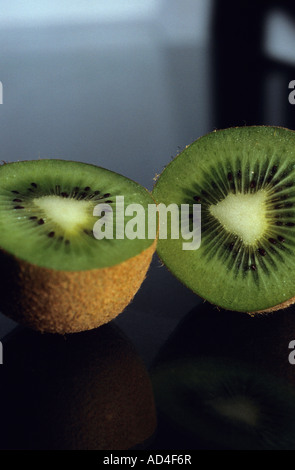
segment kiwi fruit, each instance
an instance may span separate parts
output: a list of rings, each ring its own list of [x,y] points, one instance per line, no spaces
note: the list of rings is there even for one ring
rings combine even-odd
[[[240,450],[295,450],[295,392],[280,379],[258,369],[251,367],[240,361],[211,356],[196,356],[166,361],[154,369],[152,378],[160,428],[165,429],[165,438],[166,448],[175,448],[175,436],[178,443],[183,443],[183,449]],[[168,447],[170,438],[172,445]]]
[[[161,236],[161,212],[157,252],[164,264],[181,282],[202,298],[223,309],[251,313],[270,312],[287,307],[295,301],[295,133],[288,129],[270,126],[246,126],[217,130],[201,137],[186,148],[166,166],[156,182],[152,192],[157,203],[168,207],[173,204],[180,208],[182,204],[187,208],[190,221],[186,232],[173,239],[169,223],[167,237]],[[196,230],[193,207],[197,204],[201,204],[201,241],[198,249],[183,249],[183,244]]]
[[[15,321],[40,331],[62,334],[92,329],[111,320],[121,313],[134,297],[145,277],[156,247],[156,237],[138,235],[134,226],[134,237],[126,236],[126,226],[134,220],[131,214],[125,217],[124,208],[132,204],[140,204],[144,211],[136,219],[144,224],[148,205],[155,203],[149,192],[140,185],[121,175],[94,165],[72,161],[53,159],[41,159],[3,164],[0,169],[0,310]],[[95,233],[95,225],[100,219],[102,232],[108,228],[112,233],[98,237]],[[117,205],[117,196],[122,197]],[[99,207],[103,210],[96,212]]]
[[[153,392],[150,378],[146,368],[133,345],[118,326],[113,323],[108,323],[94,329],[76,334],[59,335],[50,333],[41,334],[33,329],[20,326],[3,340],[4,360],[0,370],[0,408],[1,412],[0,449],[5,450],[124,450],[136,448],[145,448],[152,439],[156,426],[156,416]]]

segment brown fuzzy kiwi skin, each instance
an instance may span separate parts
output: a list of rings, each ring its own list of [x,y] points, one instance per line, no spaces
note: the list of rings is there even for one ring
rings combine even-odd
[[[5,357],[0,369],[0,410],[1,416],[0,439],[0,450],[125,450],[136,447],[145,448],[153,437],[157,424],[153,392],[148,372],[132,343],[118,327],[112,323],[91,330],[63,336],[47,333],[41,334],[29,328],[19,327],[3,341]]]
[[[295,297],[293,297],[277,305],[266,309],[253,312],[247,312],[252,316],[258,314],[270,313],[275,312],[278,310],[282,310],[289,307],[295,303]]]
[[[78,332],[95,328],[110,321],[123,311],[127,305],[131,302],[144,280],[156,248],[156,239],[149,247],[139,254],[117,265],[111,267],[81,271],[63,271],[50,269],[38,266],[16,258],[0,249],[0,308],[2,313],[19,323],[32,328],[41,332],[56,333],[62,334]]]

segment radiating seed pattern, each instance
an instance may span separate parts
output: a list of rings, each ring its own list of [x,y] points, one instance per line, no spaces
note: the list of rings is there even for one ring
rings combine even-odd
[[[96,204],[103,203],[113,204],[114,201],[111,198],[111,193],[105,193],[97,188],[93,189],[89,186],[80,187],[76,186],[72,189],[68,190],[62,189],[62,186],[58,183],[50,190],[45,191],[38,183],[33,181],[23,190],[19,190],[16,188],[11,189],[12,199],[12,209],[20,213],[30,221],[33,227],[44,226],[50,228],[47,231],[47,238],[54,239],[59,243],[64,242],[65,245],[70,245],[71,241],[69,238],[65,239],[64,236],[51,229],[50,225],[51,225],[50,221],[47,222],[44,218],[36,215],[32,215],[31,209],[32,203],[32,199],[48,195],[56,195],[62,198],[73,198],[77,200],[88,200],[92,202],[93,208]],[[92,230],[86,228],[82,228],[81,231],[85,236],[93,238],[93,234]]]
[[[280,159],[273,157],[263,164],[258,161],[253,165],[242,164],[242,158],[237,157],[234,169],[232,161],[222,162],[218,165],[203,171],[202,183],[195,183],[189,194],[186,202],[190,204],[201,204],[202,210],[202,236],[204,253],[210,261],[217,257],[236,276],[240,275],[244,277],[250,275],[259,283],[258,272],[262,271],[268,275],[278,269],[280,263],[284,260],[282,253],[292,255],[295,245],[295,185],[295,175],[292,166],[280,163]],[[253,194],[259,190],[265,190],[267,194],[265,206],[268,225],[266,232],[253,246],[246,245],[234,234],[227,232],[217,219],[212,216],[209,210],[210,205],[215,205],[231,193]]]

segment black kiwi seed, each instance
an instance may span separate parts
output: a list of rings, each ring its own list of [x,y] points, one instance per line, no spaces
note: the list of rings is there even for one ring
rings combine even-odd
[[[107,193],[102,196],[105,198],[111,197],[109,196],[112,194],[109,193]]]
[[[69,197],[68,193],[64,192],[62,192],[59,194],[63,197],[68,198]]]
[[[30,216],[29,219],[32,220],[36,220],[37,218],[37,216]]]
[[[295,226],[295,223],[292,222],[288,222],[284,225],[291,227]]]
[[[283,236],[279,236],[277,237],[278,239],[281,243],[285,242],[285,238]]]
[[[55,236],[55,233],[56,232],[52,231],[48,233],[48,235],[51,239],[52,238]]]
[[[88,186],[84,188],[84,191],[88,192],[91,188]]]
[[[24,209],[24,206],[21,206],[17,205],[19,206],[14,206],[14,209]]]
[[[37,184],[33,182],[31,184],[32,187],[37,188]]]
[[[229,182],[230,180],[230,183],[233,179],[233,176],[231,172],[229,172],[227,176]]]
[[[266,251],[262,248],[259,248],[258,251],[261,256],[265,256],[266,255]]]
[[[20,194],[19,191],[15,190],[10,191],[15,194]]]
[[[196,195],[193,197],[194,201],[199,202],[201,201],[201,198],[198,196]]]
[[[270,238],[268,239],[270,243],[275,244],[278,242],[273,238]]]
[[[257,271],[255,270],[257,269],[255,264],[253,264],[250,266],[250,270],[251,268],[253,271]]]
[[[94,195],[99,195],[100,193],[99,189],[98,191],[97,189],[95,192],[94,190]]]
[[[16,198],[12,200],[14,201],[12,202],[23,202],[21,199],[17,198]]]
[[[39,226],[40,225],[43,225],[44,223],[44,221],[41,217],[38,221]]]

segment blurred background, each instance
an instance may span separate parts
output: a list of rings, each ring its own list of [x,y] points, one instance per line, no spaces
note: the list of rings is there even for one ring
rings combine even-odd
[[[68,0],[0,0],[0,79],[2,83],[3,102],[0,106],[0,124],[1,160],[10,161],[48,157],[89,162],[111,169],[135,180],[149,189],[153,188],[154,178],[179,151],[202,135],[215,129],[240,125],[267,124],[295,128],[295,104],[290,103],[290,82],[295,79],[295,8],[291,2],[273,0],[250,2],[229,0]],[[131,339],[148,367],[161,345],[186,313],[201,301],[171,276],[155,257],[147,278],[133,302],[116,321]],[[0,337],[4,336],[16,325],[2,315],[0,319]]]

